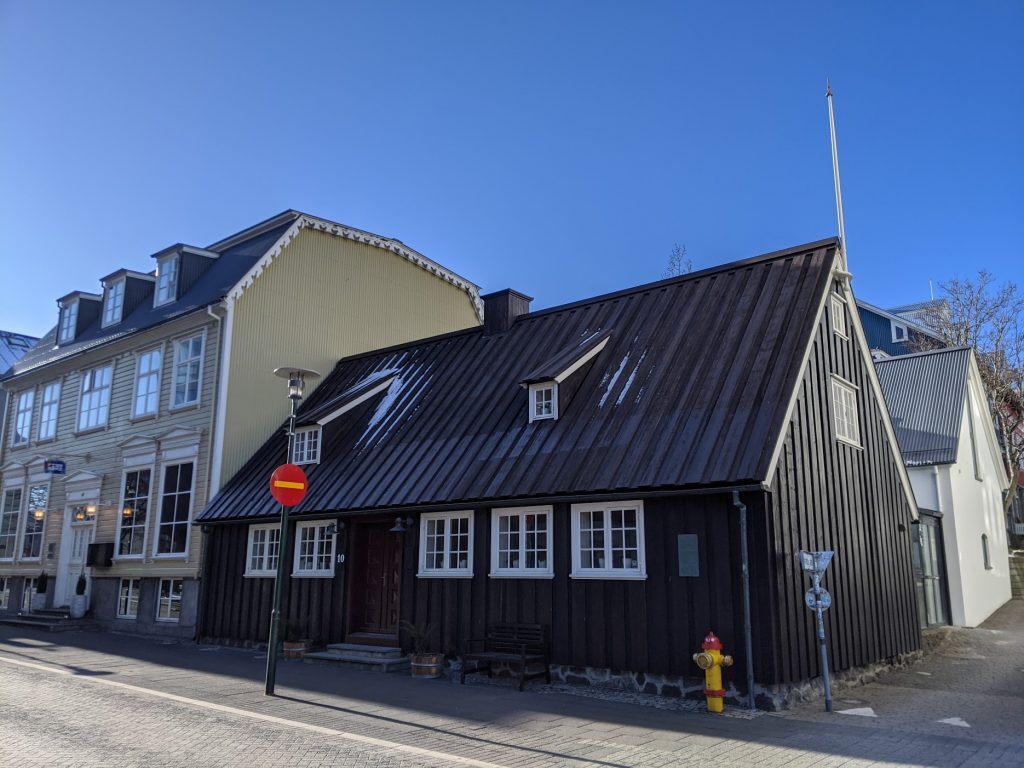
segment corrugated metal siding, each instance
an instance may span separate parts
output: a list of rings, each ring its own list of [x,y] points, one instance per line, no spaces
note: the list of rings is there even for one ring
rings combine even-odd
[[[325,428],[322,464],[309,468],[310,494],[295,512],[368,509],[480,500],[764,481],[774,447],[829,278],[834,256],[834,240],[518,318],[509,332],[488,336],[478,329],[342,362],[304,407],[310,410],[376,372],[394,368],[396,379],[388,391]],[[527,422],[527,393],[517,383],[556,351],[606,328],[612,335],[606,347],[586,370],[569,408],[557,421]],[[274,435],[218,495],[202,517],[206,520],[272,516],[276,510],[265,489],[267,477],[285,453],[284,435]]]
[[[966,384],[972,351],[964,348],[905,356],[876,362],[876,367],[905,462],[911,466],[956,462]]]
[[[924,336],[908,326],[908,340],[895,342],[892,339],[892,327],[890,319],[880,315],[863,306],[858,305],[858,310],[867,341],[870,349],[879,349],[891,356],[900,356],[914,353],[924,345],[939,346],[939,342]]]
[[[235,302],[227,394],[222,478],[230,477],[261,445],[289,409],[282,382],[271,373],[276,366],[297,365],[327,374],[339,358],[478,325],[475,310],[466,292],[394,253],[315,230],[304,229]],[[307,384],[307,396],[321,382]]]

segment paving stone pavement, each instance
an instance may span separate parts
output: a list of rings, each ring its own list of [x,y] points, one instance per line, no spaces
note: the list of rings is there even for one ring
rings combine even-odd
[[[288,662],[279,665],[277,697],[262,695],[264,656],[256,652],[101,633],[77,632],[49,635],[31,630],[0,628],[0,767],[205,766],[256,768],[260,766],[559,766],[851,766],[888,765],[1024,767],[1024,601],[1016,601],[981,630],[973,630],[924,663],[872,685],[837,693],[837,709],[871,706],[879,717],[824,715],[817,703],[786,713],[747,720],[683,711],[667,711],[620,702],[548,692],[543,695],[499,685],[465,685]],[[936,722],[958,712],[971,725],[970,729]],[[987,720],[980,717],[987,703],[993,710]]]

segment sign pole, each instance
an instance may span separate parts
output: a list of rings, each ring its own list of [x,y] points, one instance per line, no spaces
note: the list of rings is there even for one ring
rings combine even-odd
[[[797,555],[802,570],[812,578],[812,588],[805,593],[804,600],[807,607],[815,613],[817,637],[819,644],[825,700],[825,712],[832,712],[832,695],[823,613],[832,605],[832,598],[828,591],[821,586],[821,579],[834,555],[834,551],[809,551],[801,550]]]
[[[820,573],[814,572],[814,590],[819,597],[816,603],[816,619],[823,677],[825,700],[825,711],[831,713],[833,710],[828,657],[823,618],[823,608],[821,598]]]
[[[265,695],[270,696],[274,695],[276,679],[277,653],[279,637],[280,613],[285,577],[285,567],[289,536],[288,507],[283,502],[280,506],[281,512],[281,520],[279,536],[279,545],[271,621],[268,642],[265,688]],[[288,432],[287,461],[291,461],[293,446],[295,422],[298,400],[292,398]]]

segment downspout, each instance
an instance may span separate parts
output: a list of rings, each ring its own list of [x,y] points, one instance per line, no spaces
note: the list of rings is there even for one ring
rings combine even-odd
[[[754,675],[752,649],[752,635],[749,578],[749,563],[747,525],[747,506],[740,501],[739,491],[734,490],[732,494],[732,504],[739,510],[740,526],[744,622],[744,637],[746,660],[746,669],[748,700],[748,706],[751,710],[755,709]]]

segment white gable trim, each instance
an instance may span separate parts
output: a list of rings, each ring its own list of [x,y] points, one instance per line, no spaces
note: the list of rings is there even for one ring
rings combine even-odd
[[[388,388],[395,379],[395,375],[382,380],[381,382],[369,389],[361,395],[321,418],[316,423],[322,426],[326,425],[352,409]]]
[[[561,383],[577,370],[602,351],[608,343],[610,336],[604,339],[583,355],[575,362],[555,377],[554,382]]]
[[[981,424],[974,423],[974,430],[976,437],[979,431],[984,432],[986,442],[997,466],[1001,468],[997,473],[999,477],[999,489],[1004,492],[1008,490],[1010,485],[1010,478],[1006,470],[1006,466],[1002,458],[1002,453],[995,429],[995,425],[987,406],[988,400],[987,395],[973,349],[969,357],[969,365],[967,385],[965,389],[962,407],[968,409],[968,418],[973,420],[973,415],[969,413],[970,405],[969,393],[973,390],[973,397],[976,399],[983,416],[990,417],[981,419]]]
[[[918,507],[891,420],[858,313],[850,312],[848,331],[854,336],[853,341],[862,360],[867,366],[867,376],[871,390],[878,404],[889,445],[914,521],[919,517]],[[763,483],[765,489],[769,488],[779,462],[790,422],[792,421],[801,389],[800,384],[805,376],[822,315],[825,311],[832,295],[832,280],[829,280],[820,298],[814,322],[803,354],[798,376],[794,385],[786,411]],[[856,306],[850,285],[850,274],[838,268],[838,264],[833,264],[831,278],[841,278],[843,298],[847,300],[849,306]],[[840,264],[837,249],[836,261]]]
[[[421,254],[409,248],[399,241],[362,231],[304,214],[298,217],[256,264],[228,291],[227,298],[229,303],[238,299],[244,292],[283,251],[303,228],[309,228],[369,245],[398,255],[434,275],[466,292],[479,320],[483,323],[483,306],[479,287]]]

